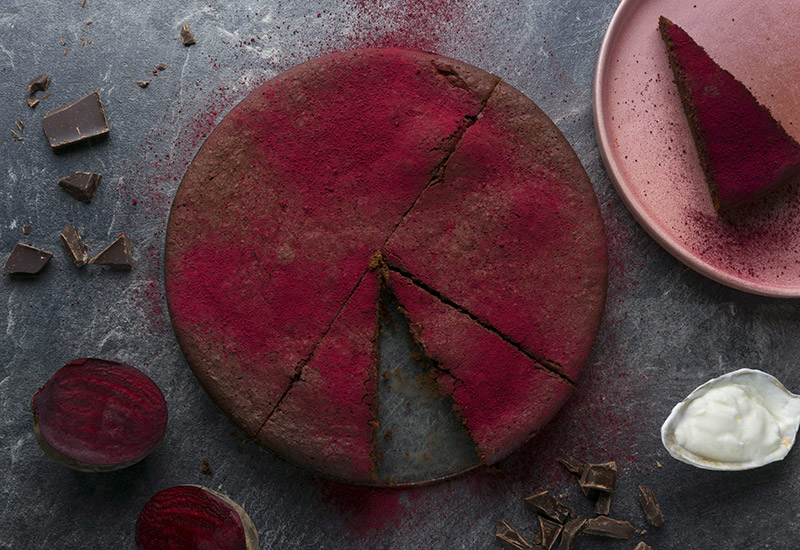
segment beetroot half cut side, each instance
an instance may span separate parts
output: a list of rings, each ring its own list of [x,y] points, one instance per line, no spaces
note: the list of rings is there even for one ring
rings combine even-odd
[[[163,394],[151,379],[135,367],[117,362],[93,358],[72,360],[56,372],[34,395],[31,402],[36,440],[45,453],[58,462],[72,469],[88,472],[112,471],[135,464],[144,458],[157,447],[164,438],[167,422],[167,408]]]
[[[250,518],[242,508],[228,497],[206,488],[194,485],[179,485],[161,491],[152,497],[144,507],[137,520],[135,537],[138,550],[188,550],[192,549],[215,550],[258,550],[258,537],[256,528]]]

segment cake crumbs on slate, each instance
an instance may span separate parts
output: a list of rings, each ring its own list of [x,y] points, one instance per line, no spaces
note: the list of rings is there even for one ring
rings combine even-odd
[[[53,256],[51,252],[44,250],[22,243],[17,243],[5,262],[3,269],[6,272],[13,275],[35,275],[42,271]]]
[[[183,45],[188,47],[197,43],[190,28],[188,24],[184,24],[180,30],[180,34]]]
[[[506,550],[532,550],[533,546],[525,540],[523,536],[507,522],[504,520],[499,520],[496,525],[496,532],[495,537]]]
[[[657,527],[662,526],[664,521],[662,511],[653,491],[648,485],[639,485],[639,494],[638,498],[647,520],[652,526]]]
[[[119,237],[88,262],[92,265],[99,265],[113,267],[118,269],[129,270],[132,268],[132,246],[130,237],[123,232]]]

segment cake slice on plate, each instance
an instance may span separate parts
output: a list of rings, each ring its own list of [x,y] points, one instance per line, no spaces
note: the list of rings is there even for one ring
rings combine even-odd
[[[659,29],[666,46],[669,60],[709,187],[715,208],[720,211],[754,200],[778,188],[800,172],[800,146],[782,127],[766,107],[759,103],[749,90],[730,73],[722,68],[679,26],[662,16],[659,20]]]

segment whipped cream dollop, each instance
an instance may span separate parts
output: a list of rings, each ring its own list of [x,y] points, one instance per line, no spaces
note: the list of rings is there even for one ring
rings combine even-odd
[[[666,447],[675,458],[700,467],[712,467],[721,463],[720,469],[740,469],[723,465],[727,464],[755,467],[784,458],[792,446],[800,419],[800,398],[790,393],[773,377],[758,370],[742,369],[706,382],[675,407],[662,428],[662,439]]]

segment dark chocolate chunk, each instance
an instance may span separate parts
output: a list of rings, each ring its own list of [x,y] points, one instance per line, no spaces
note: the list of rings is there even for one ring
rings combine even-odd
[[[640,485],[638,498],[647,520],[652,526],[658,527],[662,525],[664,521],[663,515],[654,493],[650,487],[645,485]]]
[[[579,483],[582,489],[591,490],[595,490],[612,493],[615,489],[617,477],[617,470],[615,462],[604,462],[606,463],[590,464],[586,465],[580,478]]]
[[[39,104],[40,100],[32,97],[28,97],[27,100],[27,104],[32,108],[36,107]]]
[[[166,69],[167,68],[167,64],[162,62],[160,62],[156,64],[156,68],[158,71],[162,71]]]
[[[76,172],[59,180],[58,185],[62,187],[65,191],[78,200],[88,203],[91,201],[102,178],[100,174],[88,172]]]
[[[27,224],[22,226],[22,230],[23,234],[28,235],[32,232],[32,226]]]
[[[190,46],[196,44],[196,41],[192,33],[188,24],[186,24],[181,27],[180,32],[181,39],[184,46]]]
[[[617,520],[604,516],[600,516],[587,520],[583,533],[585,534],[622,539],[628,539],[632,537],[634,533],[634,528],[628,521]]]
[[[49,85],[50,81],[50,76],[47,74],[41,74],[31,79],[26,88],[26,92],[29,97],[38,91],[43,91],[47,89]]]
[[[18,275],[34,275],[39,273],[47,264],[53,255],[51,252],[39,249],[23,243],[17,243],[5,263],[3,270],[8,273]]]
[[[150,82],[151,81],[137,80],[136,83],[140,88],[144,88],[148,86]]]
[[[499,520],[496,525],[496,538],[506,550],[532,550],[533,548],[530,543],[527,542],[521,534],[504,520]]]
[[[562,456],[556,460],[563,466],[571,473],[578,476],[581,476],[583,472],[585,467],[585,463],[571,456]]]
[[[540,515],[538,516],[541,538],[541,545],[547,550],[551,550],[554,546],[563,528],[563,526]]]
[[[87,262],[88,258],[87,247],[81,238],[76,228],[71,225],[66,225],[62,231],[60,236],[62,244],[70,260],[78,267],[84,266]]]
[[[575,542],[583,531],[586,523],[586,520],[582,518],[575,518],[569,520],[565,525],[562,531],[561,537],[561,541],[557,550],[573,550]]]
[[[130,237],[126,234],[122,233],[116,240],[88,262],[93,265],[101,265],[113,267],[120,269],[132,269],[132,247]]]
[[[651,547],[642,541],[640,541],[634,548],[633,550],[652,550],[652,547]]]
[[[530,496],[525,499],[525,502],[531,506],[539,513],[563,525],[571,513],[570,508],[557,501],[547,490]]]
[[[606,492],[600,492],[595,503],[595,513],[601,515],[607,515],[610,513],[612,493]]]
[[[86,140],[91,138],[105,135],[109,133],[109,128],[99,94],[95,92],[83,98],[49,111],[41,120],[43,130],[51,148],[57,148]]]
[[[203,457],[202,462],[201,473],[205,475],[212,475],[213,471],[207,459]]]

